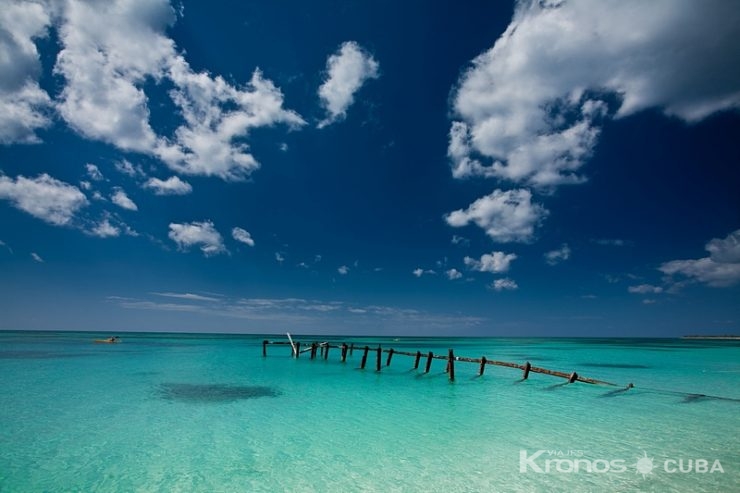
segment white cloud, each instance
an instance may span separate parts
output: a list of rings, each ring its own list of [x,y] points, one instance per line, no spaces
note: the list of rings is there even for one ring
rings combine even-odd
[[[293,128],[306,124],[297,113],[284,109],[282,93],[256,69],[246,87],[238,87],[205,72],[195,73],[176,48],[174,41],[166,36],[166,31],[176,20],[175,12],[166,0],[136,1],[85,2],[70,0],[60,10],[56,22],[62,47],[54,69],[64,82],[58,107],[61,115],[70,126],[85,137],[109,143],[123,150],[137,152],[159,158],[174,170],[182,173],[215,176],[236,180],[245,178],[260,165],[249,152],[245,140],[251,129],[283,123]],[[170,136],[158,135],[150,125],[148,101],[144,88],[150,81],[173,84],[169,94],[183,121]]]
[[[121,232],[119,228],[111,224],[109,219],[105,218],[96,225],[93,229],[89,231],[89,234],[102,238],[117,237],[119,236]]]
[[[343,275],[347,275],[349,272],[349,267],[345,265],[341,265],[337,270],[339,274]]]
[[[158,296],[180,299],[185,299],[193,301],[209,301],[216,302],[221,300],[218,298],[205,296],[189,293],[158,292],[154,292],[150,293]]]
[[[490,286],[493,290],[497,291],[510,290],[514,290],[518,289],[518,284],[510,278],[502,278],[494,281]]]
[[[33,252],[30,253],[32,254],[30,254],[33,260],[39,263],[44,263],[44,261],[37,253]]]
[[[448,270],[445,273],[449,280],[454,280],[459,279],[462,277],[462,273],[456,269],[453,268]]]
[[[232,237],[236,240],[245,244],[249,246],[254,247],[255,243],[249,232],[243,229],[235,226],[232,230]]]
[[[501,251],[495,251],[490,254],[483,254],[479,260],[466,256],[464,260],[465,265],[470,269],[482,272],[499,273],[506,272],[510,269],[511,262],[517,258],[517,254],[507,254]]]
[[[179,88],[171,92],[174,102],[182,111],[186,124],[178,128],[175,134],[178,145],[160,149],[159,155],[173,170],[188,174],[217,176],[227,180],[238,180],[246,178],[250,173],[259,168],[259,163],[248,151],[248,147],[243,141],[251,129],[282,123],[294,128],[304,125],[304,120],[295,112],[283,109],[283,94],[270,80],[264,78],[260,70],[255,70],[247,87],[239,89],[228,84],[219,76],[212,78],[208,74],[192,72],[183,58],[177,58],[170,69],[169,76]],[[237,109],[228,109],[231,105]]]
[[[627,246],[631,244],[631,242],[625,240],[619,239],[593,239],[592,242],[602,246],[611,246],[618,247]]]
[[[544,253],[545,260],[548,264],[553,266],[570,258],[571,250],[567,244],[562,244],[561,248]]]
[[[436,271],[429,269],[428,269],[417,268],[412,271],[413,275],[417,277],[421,277],[423,275],[436,275]]]
[[[122,189],[116,188],[111,198],[112,202],[120,207],[129,210],[136,211],[139,209],[136,205],[127,195]]]
[[[150,178],[144,185],[145,188],[152,189],[156,195],[185,195],[192,192],[192,187],[189,183],[182,180],[178,176],[173,176],[165,180],[163,180],[156,178]]]
[[[116,161],[114,165],[116,170],[122,173],[131,177],[144,177],[146,174],[143,169],[140,165],[135,165],[127,160],[123,159],[124,160]]]
[[[453,244],[458,245],[469,246],[470,242],[471,241],[466,238],[458,235],[453,235],[451,242]]]
[[[35,143],[40,141],[35,131],[49,126],[51,122],[50,115],[52,107],[51,97],[37,84],[41,73],[41,62],[34,40],[46,37],[51,18],[49,10],[42,3],[3,1],[0,10],[0,144],[25,143]]]
[[[490,176],[539,187],[547,187],[584,181],[579,170],[595,148],[603,120],[611,116],[624,117],[650,107],[659,107],[667,114],[694,123],[717,111],[740,107],[740,72],[727,69],[740,63],[736,42],[740,35],[740,11],[734,4],[720,0],[702,2],[663,0],[644,2],[637,0],[595,3],[587,0],[567,0],[556,4],[520,1],[517,5],[513,20],[491,49],[477,57],[461,79],[451,99],[456,120],[451,125],[448,151],[455,177]]]
[[[203,221],[180,224],[176,223],[170,223],[168,236],[176,243],[179,249],[184,251],[193,246],[199,246],[205,257],[207,257],[227,252],[221,236],[211,221]]]
[[[16,207],[30,214],[51,224],[59,226],[68,224],[72,219],[77,211],[88,204],[86,197],[77,187],[53,178],[47,174],[42,174],[35,178],[27,178],[19,175],[15,180],[5,176],[0,176],[0,199],[7,199]]]
[[[706,244],[705,249],[711,254],[707,257],[687,260],[676,260],[664,263],[659,267],[660,271],[667,275],[672,276],[678,275],[687,277],[692,280],[714,287],[728,287],[740,283],[740,229],[730,233],[727,237],[720,239],[714,238]]]
[[[89,163],[85,165],[86,172],[89,178],[95,181],[103,181],[104,177],[99,169],[96,165]]]
[[[80,188],[88,191],[92,189],[92,184],[88,181],[83,181],[80,181]]]
[[[275,258],[278,263],[282,263],[285,259],[285,257],[279,252],[275,252]]]
[[[630,286],[628,288],[628,292],[635,294],[658,294],[663,292],[663,287],[646,284],[640,284],[642,285]]]
[[[327,78],[319,88],[318,92],[322,106],[326,109],[327,117],[319,123],[318,127],[320,128],[342,119],[346,116],[347,109],[354,102],[354,94],[359,90],[366,80],[379,77],[379,65],[377,61],[354,41],[349,41],[342,44],[337,52],[327,58]]]
[[[463,227],[472,221],[484,230],[494,241],[502,243],[511,242],[528,242],[533,239],[535,227],[547,216],[548,212],[542,205],[532,202],[532,195],[530,191],[525,189],[518,189],[505,191],[498,189],[491,194],[476,200],[465,209],[456,210],[445,216],[447,223],[454,227]]]

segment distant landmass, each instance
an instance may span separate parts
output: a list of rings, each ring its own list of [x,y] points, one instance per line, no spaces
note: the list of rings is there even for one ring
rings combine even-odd
[[[740,340],[740,335],[686,335],[681,337],[683,339],[701,339],[722,340]]]

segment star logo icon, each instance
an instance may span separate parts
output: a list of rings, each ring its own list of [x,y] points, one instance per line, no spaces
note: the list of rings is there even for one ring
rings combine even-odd
[[[648,458],[646,451],[643,450],[644,457],[638,457],[637,461],[631,465],[636,468],[636,473],[642,474],[644,479],[649,475],[652,474],[653,469],[656,467],[653,462],[653,458]]]

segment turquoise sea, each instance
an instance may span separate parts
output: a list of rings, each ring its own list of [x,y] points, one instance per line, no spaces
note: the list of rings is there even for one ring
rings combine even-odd
[[[434,360],[429,375],[413,368],[413,358],[396,354],[390,366],[377,373],[372,351],[365,370],[359,370],[360,349],[341,364],[339,350],[332,350],[327,359],[291,358],[289,346],[268,346],[268,357],[262,357],[262,336],[124,333],[120,344],[93,344],[93,339],[113,335],[69,332],[0,332],[0,492],[310,492],[397,491],[401,492],[580,491],[730,492],[740,490],[740,342],[732,341],[657,339],[392,338],[333,338],[293,335],[301,341],[348,341],[357,345],[444,354],[452,347],[457,356],[480,357],[535,365],[617,383],[618,387],[597,386],[534,373],[524,382],[520,370],[490,365],[479,379],[477,364],[457,362],[455,383],[448,382],[444,361]],[[636,387],[622,391],[630,381]]]

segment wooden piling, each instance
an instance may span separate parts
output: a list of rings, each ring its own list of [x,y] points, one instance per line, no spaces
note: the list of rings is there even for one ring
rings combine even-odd
[[[455,362],[465,362],[479,364],[479,376],[483,376],[486,365],[502,366],[523,371],[522,379],[526,380],[532,372],[558,377],[567,380],[567,383],[581,382],[589,384],[616,386],[616,384],[600,380],[580,376],[576,371],[569,373],[534,366],[528,361],[523,364],[487,359],[484,355],[480,358],[458,357],[454,355],[454,351],[451,347],[447,355],[435,355],[430,350],[426,356],[425,373],[430,373],[432,359],[445,360],[447,364],[445,371],[449,376],[450,381],[455,381]],[[327,360],[331,347],[341,349],[341,361],[346,363],[347,351],[351,355],[354,348],[354,342],[350,345],[343,343],[332,344],[328,342],[321,342],[303,343],[306,349],[301,350],[301,343],[296,341],[271,341],[266,339],[262,341],[262,356],[267,357],[267,345],[291,345],[293,354],[297,359],[301,352],[311,352],[311,359],[315,359],[319,348],[321,349],[321,357]],[[376,350],[376,371],[380,372],[382,368],[382,352],[388,353],[385,366],[389,366],[395,354],[414,357],[414,370],[418,370],[422,355],[421,351],[411,352],[392,348],[384,349],[379,344]],[[365,369],[370,347],[365,345],[360,368]],[[631,383],[627,388],[632,388]]]
[[[431,350],[428,354],[425,371],[425,373],[429,373],[431,365],[432,360],[434,356],[432,351]]]
[[[450,348],[449,350],[448,357],[449,380],[454,382],[455,378],[455,370],[454,365],[455,359],[453,351],[454,350]]]

